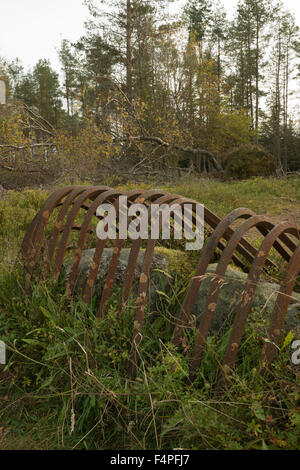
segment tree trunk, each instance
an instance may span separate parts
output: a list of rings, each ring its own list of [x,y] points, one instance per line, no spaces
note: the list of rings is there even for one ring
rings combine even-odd
[[[284,99],[284,127],[283,132],[284,136],[283,163],[283,169],[285,173],[287,172],[288,168],[288,153],[287,142],[288,138],[287,134],[288,116],[288,92],[289,70],[289,44],[288,42],[286,49],[286,53],[285,74]]]
[[[277,158],[278,163],[281,168],[281,159],[280,136],[280,110],[281,106],[280,95],[280,81],[281,59],[281,37],[279,33],[278,44],[277,69],[276,72],[276,80],[275,103],[275,122],[274,149],[274,153]]]
[[[132,99],[132,11],[131,0],[127,0],[126,11],[126,91],[128,99],[131,103]]]
[[[255,79],[256,85],[256,100],[255,119],[255,129],[257,133],[258,131],[259,119],[259,28],[258,17],[256,20],[256,45],[255,66],[255,75],[256,75]],[[256,135],[256,143],[258,143],[258,135]]]

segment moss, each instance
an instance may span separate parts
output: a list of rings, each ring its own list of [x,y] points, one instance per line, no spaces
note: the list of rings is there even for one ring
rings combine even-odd
[[[200,257],[199,251],[197,258],[193,252],[186,252],[178,250],[166,248],[161,246],[155,248],[155,255],[161,255],[167,258],[169,263],[169,269],[170,273],[177,275],[179,277],[186,277],[190,276],[195,269],[197,265],[197,261]]]

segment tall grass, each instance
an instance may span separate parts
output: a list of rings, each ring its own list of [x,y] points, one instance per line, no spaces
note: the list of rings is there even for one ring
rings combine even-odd
[[[185,352],[176,350],[170,342],[175,297],[179,292],[161,298],[156,312],[147,310],[142,342],[138,351],[139,365],[136,379],[131,379],[127,371],[130,364],[134,305],[123,310],[119,319],[115,313],[116,300],[112,296],[106,317],[97,321],[92,307],[66,297],[62,287],[53,288],[46,282],[34,286],[30,295],[24,290],[21,272],[0,272],[0,337],[5,338],[8,350],[8,362],[0,377],[0,420],[2,432],[0,448],[151,449],[183,448],[188,449],[227,449],[298,448],[300,425],[296,402],[299,397],[299,384],[289,360],[288,348],[282,351],[269,378],[262,378],[256,370],[260,349],[259,339],[261,319],[258,312],[253,312],[242,344],[238,367],[231,377],[229,387],[219,396],[215,394],[215,383],[227,338],[210,337],[206,353],[193,384],[188,379],[188,345]]]
[[[188,333],[186,346],[178,351],[170,342],[173,318],[180,300],[184,295],[187,284],[178,278],[171,291],[160,296],[155,309],[146,311],[143,339],[138,351],[139,365],[136,379],[132,379],[127,372],[131,357],[134,302],[121,312],[120,318],[116,316],[117,296],[111,297],[106,316],[101,321],[96,321],[93,303],[87,307],[80,299],[66,297],[62,283],[54,287],[48,280],[41,283],[37,278],[29,292],[25,290],[22,269],[12,264],[27,226],[46,198],[47,192],[40,190],[9,193],[0,202],[0,338],[6,341],[8,353],[8,364],[0,369],[0,449],[176,449],[296,449],[300,447],[299,382],[299,370],[289,362],[291,353],[289,346],[282,349],[269,376],[264,378],[256,371],[261,347],[261,333],[265,325],[259,311],[251,312],[240,350],[237,367],[230,378],[229,386],[218,396],[215,386],[229,331],[221,338],[211,335],[195,381],[191,383],[188,377],[188,361],[194,339],[194,332]],[[274,215],[287,210],[300,212],[300,189],[299,178],[286,180],[268,180],[258,179],[242,182],[219,182],[204,180],[167,186],[167,190],[199,200],[221,216],[239,206],[249,207],[258,212]]]

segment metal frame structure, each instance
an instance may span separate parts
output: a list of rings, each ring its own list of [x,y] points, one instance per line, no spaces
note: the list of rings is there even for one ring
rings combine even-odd
[[[198,327],[196,340],[190,360],[190,378],[194,377],[201,360],[210,328],[216,308],[221,287],[227,267],[232,262],[243,268],[250,264],[250,270],[237,311],[223,361],[222,376],[224,381],[234,366],[258,282],[263,271],[277,267],[268,257],[272,247],[288,263],[277,297],[272,315],[268,334],[269,342],[265,343],[262,349],[260,364],[261,369],[268,369],[274,359],[291,297],[300,269],[300,226],[284,222],[275,225],[269,218],[257,215],[251,210],[244,208],[235,209],[222,220],[205,207],[204,212],[204,223],[213,232],[200,255],[199,263],[183,302],[179,307],[172,341],[177,347],[181,344],[185,328],[191,325],[191,314],[193,305],[211,259],[217,249],[222,251],[206,303],[205,311]],[[106,186],[70,186],[59,190],[52,194],[32,221],[22,242],[19,256],[26,270],[26,281],[30,282],[37,266],[42,265],[41,277],[51,276],[53,280],[57,281],[67,253],[71,233],[76,230],[78,235],[71,268],[66,285],[67,292],[71,295],[74,291],[79,270],[80,259],[86,247],[88,233],[94,233],[92,222],[95,218],[98,205],[111,202],[118,209],[119,196],[127,196],[128,206],[133,203],[144,203],[148,206],[150,218],[151,204],[191,204],[194,222],[196,215],[196,201],[158,190],[135,190],[127,192],[113,189]],[[138,363],[137,349],[141,342],[150,271],[157,240],[148,239],[139,279],[139,285],[135,308],[135,324],[134,322],[131,374],[136,375]],[[98,318],[104,315],[114,283],[120,255],[125,241],[117,238],[114,242],[114,247],[98,309]],[[132,242],[120,298],[118,314],[128,300],[132,289],[138,257],[143,241],[139,239]],[[83,299],[87,304],[91,301],[97,275],[106,241],[97,239],[95,234],[96,245],[94,254],[83,293]],[[258,250],[246,239],[249,231],[254,228],[264,237]],[[79,213],[83,213],[83,223],[76,223]]]

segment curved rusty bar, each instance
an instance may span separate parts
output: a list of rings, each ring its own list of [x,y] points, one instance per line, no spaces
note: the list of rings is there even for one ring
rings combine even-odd
[[[67,192],[75,187],[65,187],[65,188],[55,191],[45,202],[40,210],[33,219],[28,228],[21,244],[20,251],[21,255],[26,259],[26,252],[32,249],[33,247],[31,243],[33,240],[33,233],[35,230],[41,217],[41,214],[51,206],[53,201],[55,202],[61,200]]]
[[[234,321],[223,362],[223,369],[227,373],[233,366],[246,324],[247,319],[258,282],[268,255],[277,238],[282,234],[287,234],[288,233],[296,237],[300,235],[296,226],[285,222],[283,222],[276,226],[272,229],[263,241],[259,249],[251,268]]]
[[[121,314],[120,313],[123,307],[128,301],[132,287],[139,253],[142,245],[142,239],[134,240],[132,246],[130,250],[128,262],[124,276],[124,281],[119,303],[117,314]],[[159,190],[149,190],[142,193],[136,202],[141,203],[149,200],[151,202],[154,197],[159,197],[155,201],[156,205],[160,199],[165,200],[170,199],[170,196],[166,193]]]
[[[240,243],[238,250],[248,261],[252,262],[256,254],[256,250],[248,241],[243,239]],[[290,258],[290,255],[280,243],[277,240],[274,245],[274,246],[281,256],[288,262]],[[212,224],[209,222],[213,228],[215,228],[217,219],[220,222],[219,218],[205,207],[205,211],[207,214],[204,219],[208,221],[211,220]],[[280,237],[284,243],[291,251],[295,250],[297,246],[284,234]],[[229,226],[223,237],[228,241],[230,239],[234,232]],[[269,268],[276,268],[276,266],[271,260],[267,260],[265,265]],[[264,227],[258,227],[258,229],[263,236],[266,236],[268,232]]]
[[[55,246],[57,242],[60,230],[62,226],[63,222],[68,210],[72,207],[77,197],[85,191],[85,187],[80,187],[73,190],[72,192],[64,202],[61,209],[56,221],[54,230],[49,240],[48,255],[50,262],[51,262],[54,254]],[[104,191],[111,189],[113,189],[108,187],[104,186],[100,189]],[[83,204],[82,203],[82,208],[87,210],[90,208]]]
[[[106,240],[98,240],[92,262],[90,268],[85,287],[83,294],[83,299],[85,303],[89,303],[91,301],[93,289],[95,283],[98,270],[102,256],[103,251],[106,243]]]
[[[252,262],[257,252],[256,248],[253,247],[246,239],[242,238],[239,243],[236,249],[243,256],[250,262]],[[205,221],[211,228],[215,229],[221,221],[217,216],[210,211],[204,206],[204,217]],[[234,231],[231,227],[227,227],[223,234],[223,238],[227,241],[229,241],[234,233]],[[198,202],[188,198],[181,198],[183,205],[184,203],[193,204],[193,209]],[[279,243],[279,248],[284,254],[287,260],[291,257],[289,254]],[[269,232],[263,227],[258,227],[258,229],[264,236]],[[272,261],[268,259],[267,262],[268,267],[276,268],[276,265]],[[224,245],[220,239],[219,246],[223,250],[225,245]],[[239,259],[239,264],[245,268],[246,266]],[[216,224],[217,220],[219,222]]]
[[[70,208],[74,200],[79,195],[84,191],[84,187],[78,187],[71,192],[65,199],[62,205],[55,224],[54,229],[50,237],[46,240],[45,247],[45,261],[44,259],[45,266],[43,270],[43,279],[50,270],[51,266],[52,259],[54,254],[55,248],[63,223],[64,218],[67,212]]]
[[[106,308],[113,285],[119,261],[121,250],[125,243],[125,239],[117,239],[115,243],[115,247],[113,253],[109,266],[107,275],[102,294],[98,311],[98,317],[102,317]],[[141,191],[133,191],[125,194],[127,197],[127,204],[131,202],[138,203],[142,200],[144,201]],[[114,204],[116,211],[119,206],[119,197]],[[127,217],[127,222],[129,221],[129,217]]]
[[[83,297],[83,300],[88,303],[90,301],[94,284],[96,279],[97,274],[101,260],[104,247],[105,247],[106,240],[99,240],[97,243],[92,263],[90,269]],[[165,193],[158,190],[149,190],[145,191],[137,191],[128,193],[124,193],[124,195],[128,194],[132,196],[137,195],[135,202],[141,203],[148,199],[152,200],[151,199],[159,194],[163,194]],[[131,272],[125,274],[125,283],[130,281],[126,280],[130,275],[131,277]],[[130,268],[133,272],[132,277],[134,274],[136,264],[130,266]],[[102,315],[102,311],[104,306],[105,301],[102,301],[103,305],[98,313],[98,314]],[[112,273],[115,269],[112,264],[111,266],[111,271]],[[108,292],[108,284],[106,284],[106,292]],[[115,253],[114,260],[116,260],[117,253]],[[131,260],[134,258],[130,252]],[[136,255],[137,258],[139,250],[139,248]],[[114,264],[115,261],[111,260]],[[119,245],[122,245],[121,241]],[[130,196],[129,203],[131,200]]]
[[[268,218],[256,215],[251,217],[238,228],[232,237],[223,253],[217,266],[215,274],[212,279],[210,292],[207,299],[206,308],[199,327],[193,354],[190,365],[190,372],[192,376],[200,363],[206,340],[211,324],[213,316],[215,311],[220,289],[223,283],[222,279],[231,260],[233,254],[239,242],[250,229],[257,226],[262,225],[271,229],[274,227]]]
[[[180,343],[184,324],[188,324],[193,305],[209,263],[221,239],[232,223],[238,219],[251,217],[254,213],[250,210],[243,208],[238,209],[234,210],[221,221],[219,223],[213,234],[212,234],[206,247],[204,250],[188,291],[177,317],[178,324],[175,328],[172,340],[173,344],[178,346]]]
[[[88,199],[92,200],[100,194],[104,192],[108,193],[109,192],[113,194],[116,191],[112,189],[108,190],[103,190],[102,187],[90,187],[85,191],[76,199],[71,211],[68,215],[67,219],[61,239],[57,252],[53,273],[52,277],[54,281],[57,281],[63,261],[71,231],[71,227],[74,223],[74,221],[79,212],[82,207],[82,204]]]
[[[74,256],[73,261],[67,283],[67,292],[72,294],[74,287],[75,283],[78,273],[80,261],[84,247],[87,235],[91,220],[95,216],[97,209],[100,205],[113,199],[114,200],[125,193],[111,189],[108,189],[95,198],[95,199],[90,206],[85,216],[81,229]]]
[[[130,373],[132,377],[135,377],[137,370],[137,365],[138,361],[137,350],[141,342],[142,338],[142,328],[144,319],[144,315],[146,299],[150,270],[152,262],[156,240],[148,240],[146,249],[143,261],[141,273],[139,283],[138,295],[136,303],[135,316],[133,335],[132,356],[131,360]]]
[[[256,253],[256,250],[248,241],[243,239],[240,244],[239,247],[239,252],[251,263]],[[205,206],[205,220],[214,230],[217,226],[221,221],[222,220],[218,217],[207,208]],[[224,232],[223,237],[226,241],[230,240],[230,239],[234,232],[234,230],[229,227],[228,227],[226,231]],[[273,268],[274,266],[273,264],[270,260],[270,264]]]
[[[297,277],[300,271],[300,245],[295,251],[291,258],[283,279],[280,288],[271,318],[270,326],[268,336],[270,342],[264,344],[260,361],[260,367],[263,371],[268,367],[270,367],[277,351],[276,346],[279,346],[280,336],[291,297],[296,280]]]
[[[127,301],[129,297],[134,279],[134,275],[136,268],[137,261],[140,249],[142,244],[142,239],[134,240],[129,256],[129,258],[125,274],[125,279],[118,309],[118,314],[121,311],[123,303]],[[153,204],[170,203],[176,198],[176,195],[170,195],[165,193],[158,190],[152,190],[141,193],[140,196],[133,202],[138,203],[143,203],[149,201],[151,202],[154,197],[158,198],[153,201]],[[99,315],[103,315],[103,308],[106,304],[108,296],[106,294],[106,299],[102,303],[102,298],[99,311]],[[116,244],[116,253],[113,254],[119,259],[120,252],[119,251],[120,244],[119,240]],[[111,290],[112,283],[106,285],[108,295]],[[149,209],[148,219],[150,224],[151,218],[151,213]],[[114,268],[114,273],[117,267],[116,262]]]
[[[47,200],[39,212],[30,225],[25,235],[21,245],[20,254],[25,258],[28,277],[30,279],[37,262],[41,247],[42,241],[45,231],[46,226],[50,216],[61,200],[75,188],[73,187],[67,187],[53,193]]]

